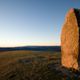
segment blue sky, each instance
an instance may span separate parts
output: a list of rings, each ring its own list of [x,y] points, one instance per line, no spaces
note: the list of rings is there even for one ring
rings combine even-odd
[[[62,26],[64,22],[65,16],[67,12],[70,8],[80,8],[80,0],[0,0],[0,47],[4,47],[7,46],[7,47],[12,46],[10,47],[14,46],[18,46],[33,45],[60,45],[60,35]]]

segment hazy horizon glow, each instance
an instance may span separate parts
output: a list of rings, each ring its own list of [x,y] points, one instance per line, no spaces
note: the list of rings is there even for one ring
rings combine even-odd
[[[56,45],[60,45],[60,36],[61,30],[64,20],[66,12],[71,8],[80,8],[80,0],[60,0],[62,1],[56,0],[57,1],[53,0],[0,0],[0,47],[10,47],[19,46],[36,45],[44,45],[48,46],[49,44],[49,46]]]
[[[7,45],[9,44],[5,45],[4,43],[4,46],[3,45],[3,43],[0,47],[15,47],[24,46],[61,46],[59,44],[53,45],[53,43],[43,43],[39,42],[37,43],[22,43],[18,44],[20,43],[15,44],[11,44]]]

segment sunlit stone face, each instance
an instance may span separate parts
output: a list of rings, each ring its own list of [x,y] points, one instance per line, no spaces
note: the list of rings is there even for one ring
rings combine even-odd
[[[61,36],[61,45],[62,57],[62,61],[61,59],[62,66],[67,67],[65,68],[70,68],[79,69],[79,65],[80,55],[79,56],[80,52],[79,54],[80,50],[79,52],[80,48],[79,49],[80,45],[80,42],[79,44],[80,40],[79,35],[80,33],[79,28],[80,30],[79,26],[80,28],[80,10],[76,9],[70,9],[68,13],[67,14],[66,19],[63,26]]]

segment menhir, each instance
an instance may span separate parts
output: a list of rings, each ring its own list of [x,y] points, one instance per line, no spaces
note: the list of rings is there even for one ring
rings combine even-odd
[[[62,66],[67,67],[65,68],[70,68],[77,69],[78,70],[80,65],[79,60],[80,62],[80,35],[79,37],[80,33],[80,9],[70,9],[67,14],[65,20],[62,30],[61,35],[61,50],[62,54],[61,58],[62,56],[61,60]]]

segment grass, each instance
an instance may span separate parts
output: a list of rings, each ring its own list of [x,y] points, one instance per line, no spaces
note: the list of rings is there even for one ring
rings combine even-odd
[[[57,59],[60,59],[60,53],[56,53],[54,54],[53,52],[47,51],[48,52],[41,51],[43,52],[37,51],[10,51],[6,52],[1,52],[0,55],[0,80],[53,80],[53,74],[55,78],[56,76],[54,75],[56,75],[54,70],[52,71],[49,67],[50,64],[54,64],[53,65],[58,63],[59,60]]]
[[[61,56],[60,52],[43,51],[42,51],[9,51],[5,52],[0,52],[0,80],[67,80],[67,78],[69,78],[68,80],[75,80],[74,76],[67,77],[66,74],[62,73],[60,69],[61,69],[60,60]],[[80,80],[78,79],[76,78],[76,80]]]

